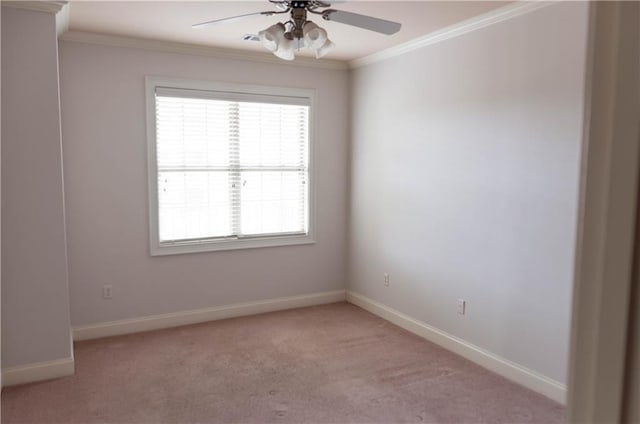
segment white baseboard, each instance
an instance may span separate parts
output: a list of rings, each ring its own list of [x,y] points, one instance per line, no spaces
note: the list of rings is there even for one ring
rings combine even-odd
[[[561,383],[518,364],[503,358],[454,336],[408,316],[400,312],[357,293],[347,290],[346,297],[347,301],[389,321],[403,328],[467,359],[510,380],[548,397],[562,404],[566,404],[566,386]]]
[[[75,371],[73,357],[66,358],[29,364],[21,366],[11,367],[2,369],[2,386],[5,387],[21,384],[45,380],[73,375]]]
[[[93,339],[160,329],[236,317],[296,308],[344,301],[346,297],[345,289],[334,291],[271,299],[260,301],[235,304],[225,306],[186,311],[106,322],[102,323],[73,327],[73,339],[76,341]]]

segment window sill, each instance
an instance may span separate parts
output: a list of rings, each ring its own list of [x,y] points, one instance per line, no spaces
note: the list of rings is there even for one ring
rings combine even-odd
[[[150,256],[160,256],[207,252],[233,250],[284,246],[314,244],[315,240],[309,233],[302,235],[286,235],[280,236],[258,237],[243,239],[199,240],[201,241],[188,241],[172,243],[156,243],[151,245]]]

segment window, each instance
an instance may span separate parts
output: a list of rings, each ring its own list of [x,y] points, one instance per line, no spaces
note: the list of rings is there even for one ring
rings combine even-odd
[[[312,243],[312,184],[310,168],[313,90],[277,88],[151,78],[147,78],[147,100],[149,151],[149,187],[151,254],[158,255],[243,248]]]

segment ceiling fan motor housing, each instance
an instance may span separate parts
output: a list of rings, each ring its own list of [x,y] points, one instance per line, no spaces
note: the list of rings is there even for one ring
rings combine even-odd
[[[290,3],[290,7],[295,8],[305,8],[308,6],[309,2],[308,0],[300,0],[298,1],[291,1]]]
[[[304,25],[307,21],[307,11],[305,7],[293,7],[291,11],[291,18],[293,25],[290,31],[293,38],[299,39],[303,37],[303,29]],[[308,3],[304,1],[298,2],[292,2],[292,4],[301,3]]]

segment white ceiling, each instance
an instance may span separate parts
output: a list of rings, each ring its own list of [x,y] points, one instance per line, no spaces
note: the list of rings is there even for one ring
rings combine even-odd
[[[203,29],[191,29],[192,24],[210,20],[266,10],[274,10],[271,4],[265,0],[257,1],[71,1],[69,30],[171,41],[199,45],[258,51],[264,51],[259,42],[241,40],[243,34],[255,34],[259,31],[282,19],[283,15],[249,17],[244,20]],[[389,36],[333,22],[327,22],[318,17],[310,18],[327,30],[336,47],[326,58],[340,60],[353,60],[402,43],[505,5],[504,1],[353,1],[333,3],[332,8],[369,15],[402,23],[402,29],[396,34]],[[312,52],[302,50],[298,54],[311,56]]]

